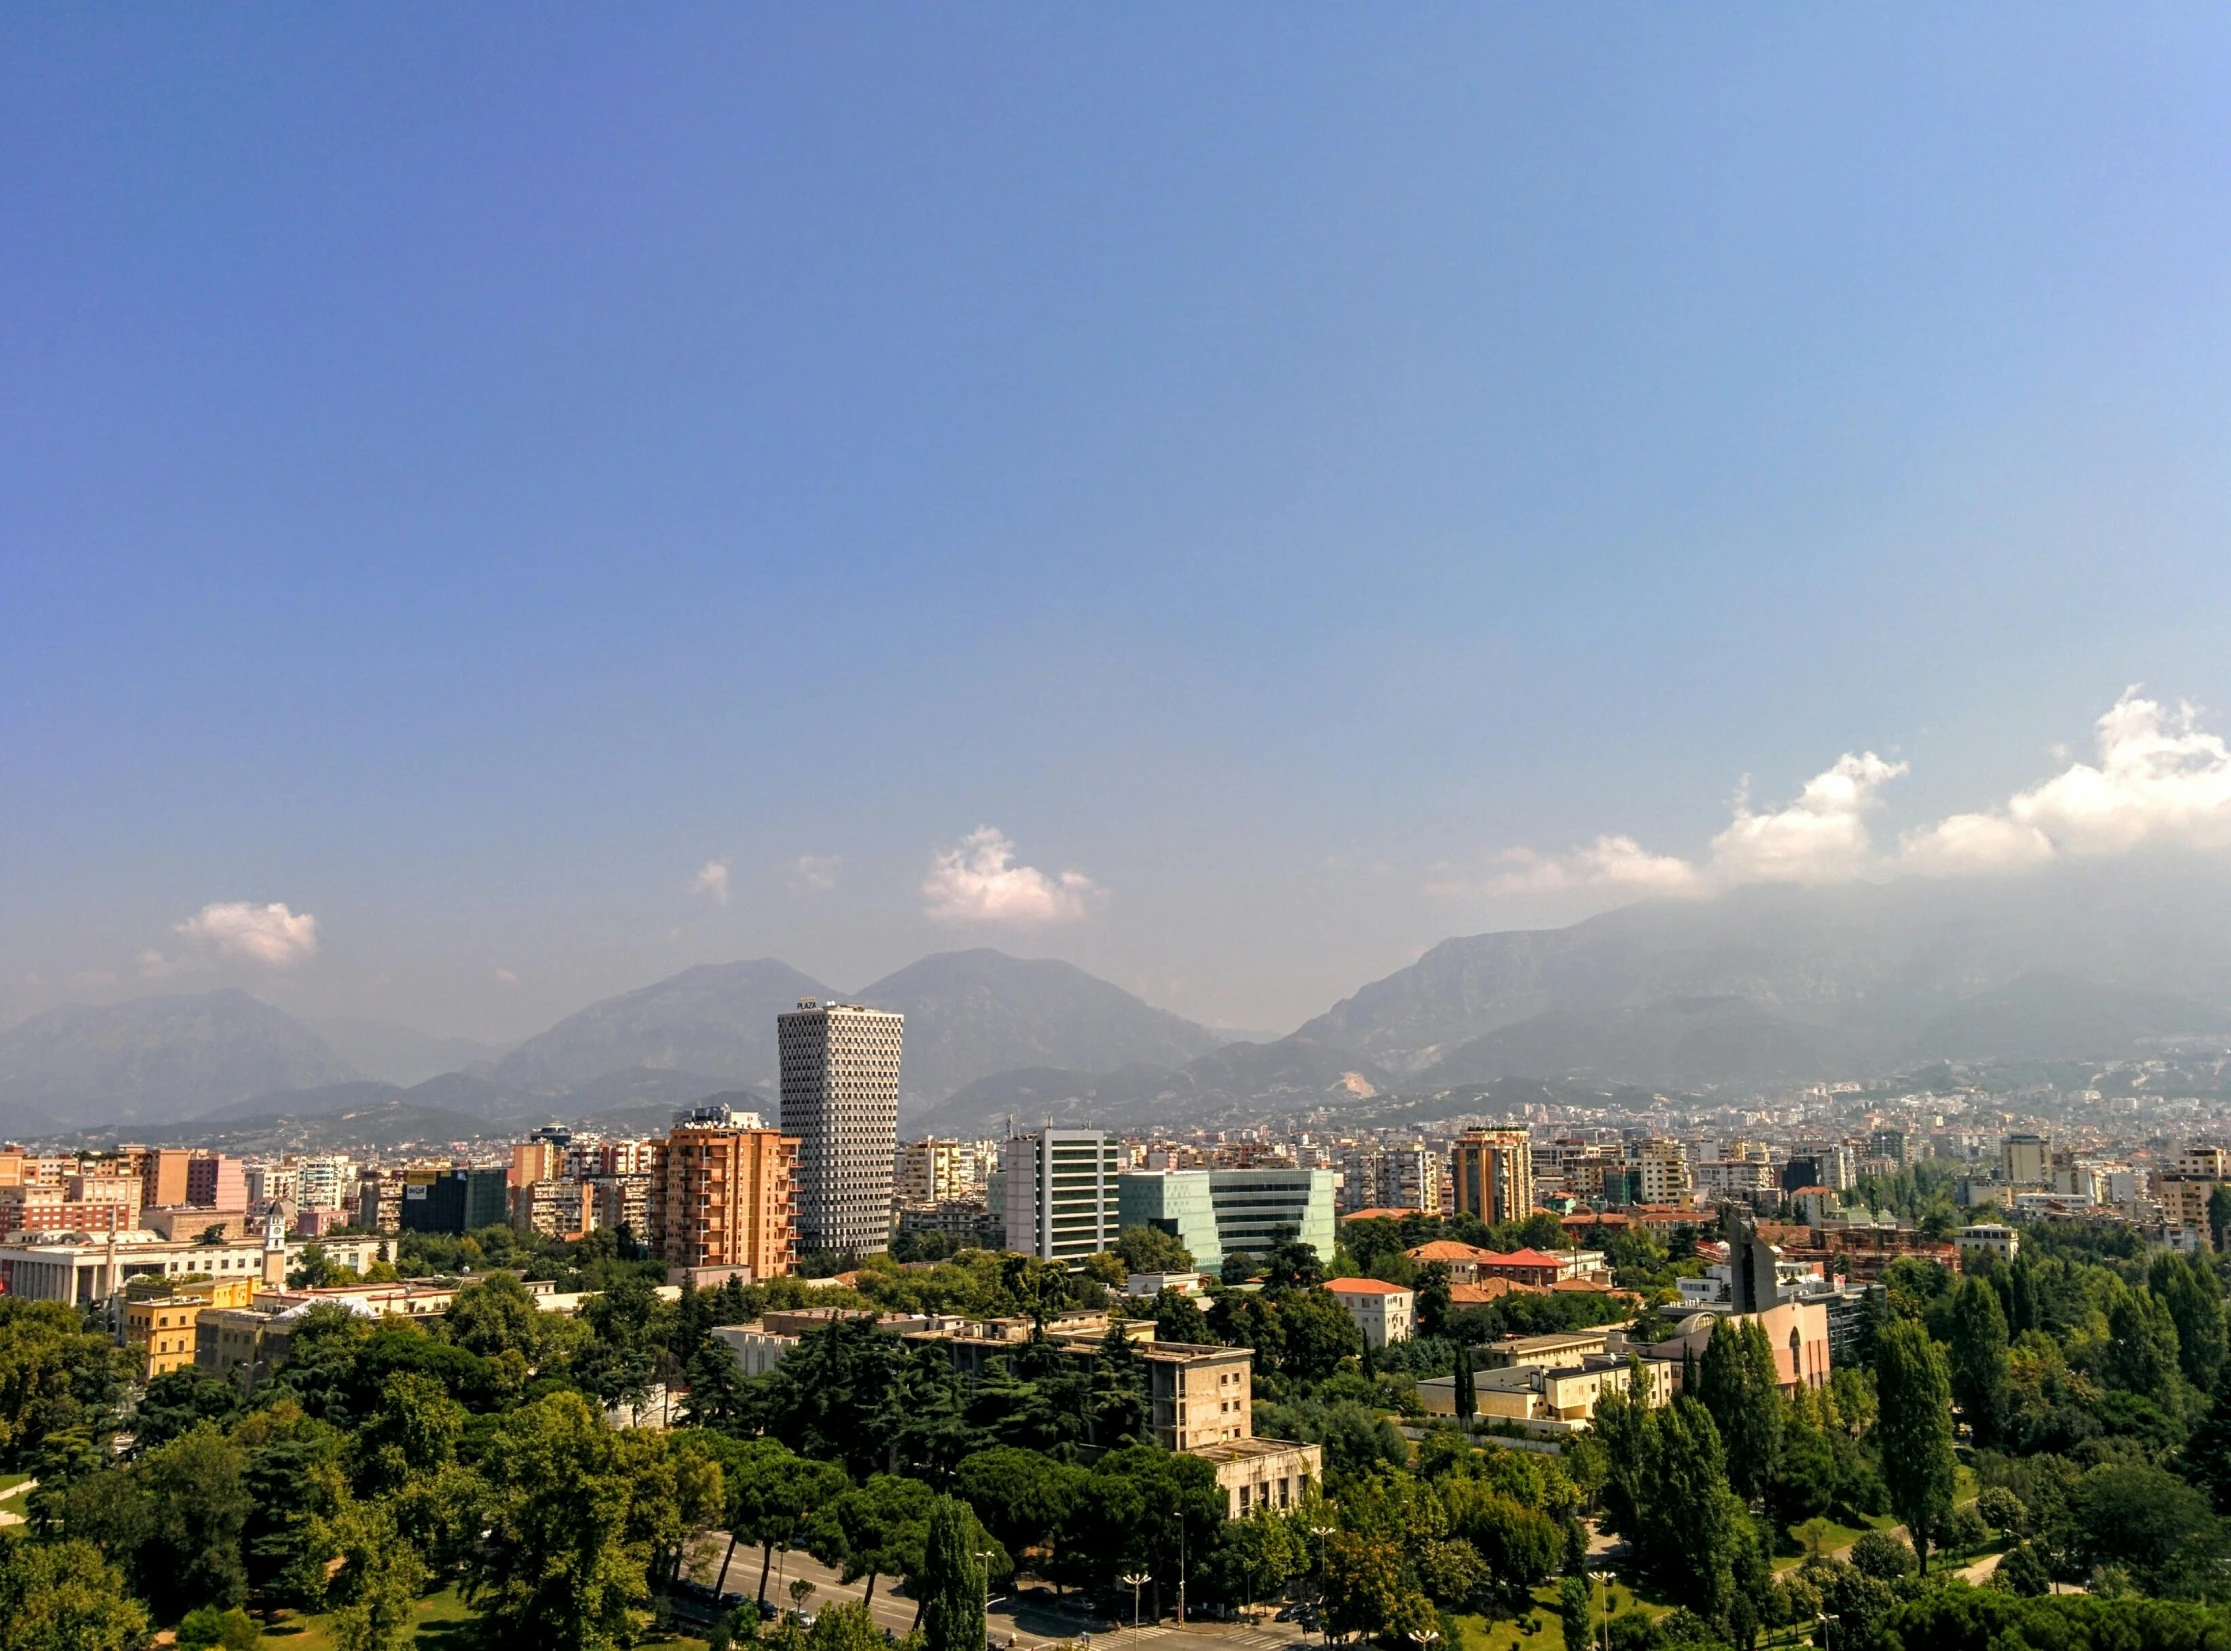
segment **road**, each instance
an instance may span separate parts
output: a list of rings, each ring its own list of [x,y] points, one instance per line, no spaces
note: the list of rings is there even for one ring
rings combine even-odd
[[[1133,1631],[1126,1616],[1122,1623],[1056,1607],[1048,1601],[994,1599],[986,1622],[989,1635],[997,1644],[1027,1651],[1063,1642],[1081,1642],[1088,1632],[1094,1646],[1153,1641],[1156,1651],[1295,1651],[1319,1642],[1293,1623],[1246,1624],[1150,1622]],[[791,1605],[790,1584],[803,1580],[814,1585],[803,1606],[809,1613],[839,1600],[860,1600],[867,1582],[843,1583],[837,1573],[800,1550],[778,1553],[767,1580],[770,1605]],[[891,1578],[879,1579],[869,1607],[877,1625],[901,1637],[915,1626],[916,1601],[896,1592]],[[719,1586],[750,1597],[756,1594],[762,1554],[758,1546],[739,1543]],[[715,1532],[693,1552],[690,1574],[712,1584],[728,1545],[727,1534]]]

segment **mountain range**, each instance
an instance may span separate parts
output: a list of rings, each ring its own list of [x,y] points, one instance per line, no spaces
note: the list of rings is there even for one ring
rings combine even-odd
[[[49,1011],[0,1033],[0,1126],[20,1133],[63,1126],[346,1117],[371,1107],[500,1125],[560,1117],[647,1120],[712,1091],[775,1092],[774,1015],[804,997],[863,1002],[907,1014],[901,1114],[908,1128],[977,1135],[1005,1121],[1196,1122],[1242,1110],[1300,1112],[1491,1096],[1513,1081],[1717,1090],[1876,1074],[1938,1060],[2105,1060],[2231,1037],[2231,878],[2206,861],[2067,868],[2020,878],[1808,887],[1760,884],[1708,899],[1646,901],[1558,929],[1504,931],[1447,940],[1279,1039],[1233,1041],[1064,963],[979,950],[934,954],[847,994],[772,958],[700,967],[583,1009],[505,1053],[354,1021],[332,1039],[238,990]],[[429,1075],[444,1055],[475,1057]]]

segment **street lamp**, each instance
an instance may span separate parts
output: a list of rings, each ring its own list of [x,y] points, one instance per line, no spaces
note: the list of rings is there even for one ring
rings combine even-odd
[[[1602,1591],[1602,1602],[1599,1613],[1600,1633],[1605,1651],[1609,1649],[1608,1624],[1608,1586],[1613,1574],[1608,1570],[1599,1570],[1588,1573]]]
[[[1124,1574],[1119,1579],[1121,1583],[1132,1587],[1134,1592],[1134,1631],[1139,1629],[1140,1601],[1140,1590],[1146,1580],[1150,1580],[1150,1574],[1141,1572]]]
[[[1323,1567],[1323,1541],[1336,1531],[1337,1527],[1318,1525],[1305,1527],[1317,1543],[1316,1560],[1321,1579]],[[1320,1611],[1319,1629],[1329,1644],[1331,1639],[1329,1624],[1322,1615],[1324,1604],[1324,1592],[1321,1580],[1318,1591],[1318,1604]]]
[[[990,1600],[989,1591],[989,1567],[988,1562],[996,1550],[973,1551],[983,1573],[983,1585],[982,1589],[985,1642],[989,1647],[988,1613]]]
[[[1840,1614],[1828,1613],[1819,1613],[1817,1618],[1822,1628],[1824,1651],[1833,1644],[1833,1636],[1832,1625],[1840,1623]]]

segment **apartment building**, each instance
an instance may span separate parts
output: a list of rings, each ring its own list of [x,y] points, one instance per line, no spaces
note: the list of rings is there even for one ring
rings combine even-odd
[[[925,1206],[982,1197],[987,1167],[979,1143],[935,1138],[927,1138],[900,1146],[896,1180],[897,1196],[904,1205]]]
[[[1529,1134],[1522,1129],[1468,1131],[1453,1144],[1450,1157],[1453,1213],[1473,1216],[1490,1225],[1527,1219],[1535,1207],[1532,1145]]]
[[[796,1258],[797,1195],[794,1178],[800,1143],[792,1134],[764,1127],[755,1114],[734,1115],[724,1107],[681,1113],[667,1136],[653,1144],[645,1210],[652,1253],[679,1269],[740,1269],[758,1281],[791,1272]]]
[[[804,999],[794,1011],[777,1015],[783,1136],[796,1141],[795,1235],[797,1248],[865,1255],[887,1251],[891,1231],[898,1089],[903,1041],[903,1016],[860,1006]]]

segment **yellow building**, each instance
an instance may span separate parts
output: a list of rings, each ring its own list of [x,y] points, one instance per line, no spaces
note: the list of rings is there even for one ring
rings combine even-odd
[[[222,1280],[206,1279],[177,1283],[165,1279],[154,1287],[161,1292],[127,1296],[124,1309],[125,1345],[138,1357],[142,1381],[195,1364],[198,1320],[205,1309],[247,1307],[256,1287],[256,1280],[244,1278]]]

